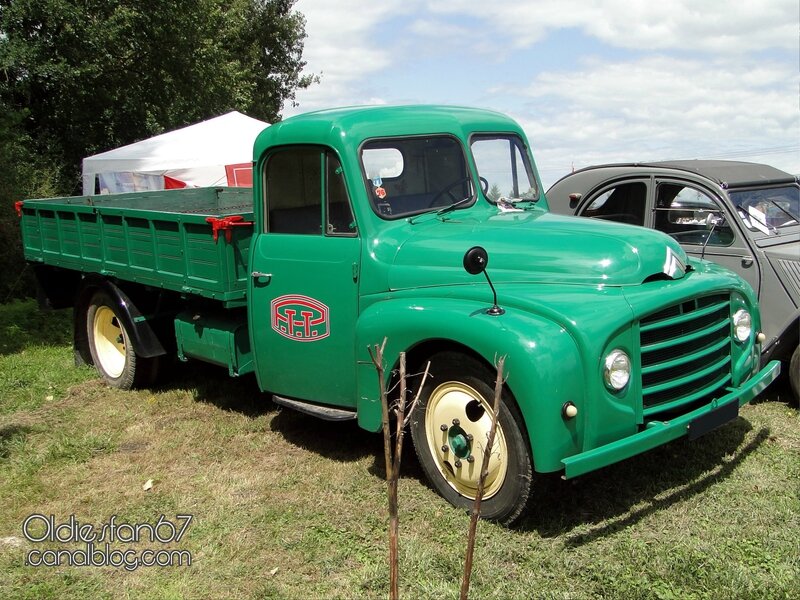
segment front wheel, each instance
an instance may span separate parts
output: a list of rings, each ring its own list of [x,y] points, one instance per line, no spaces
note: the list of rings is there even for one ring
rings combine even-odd
[[[429,480],[437,491],[454,506],[471,510],[477,491],[480,470],[491,424],[495,374],[476,359],[455,353],[440,353],[431,358],[430,374],[422,391],[416,414],[412,419],[411,432],[417,456]],[[501,401],[497,428],[481,505],[481,516],[509,526],[522,518],[527,508],[533,473],[531,455],[522,419],[511,395],[504,389]]]
[[[108,294],[102,290],[93,295],[86,312],[86,328],[92,361],[102,377],[113,387],[127,389],[150,382],[155,378],[157,358],[148,359],[137,356],[130,334],[119,316],[119,309]]]

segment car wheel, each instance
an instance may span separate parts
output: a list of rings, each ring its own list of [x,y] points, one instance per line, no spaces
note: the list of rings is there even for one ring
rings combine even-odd
[[[158,359],[147,359],[137,356],[131,337],[123,321],[119,315],[119,310],[109,295],[103,291],[98,291],[93,295],[86,312],[86,328],[91,358],[99,373],[111,386],[122,389],[129,389],[138,385],[152,381],[155,377]]]
[[[410,428],[417,456],[429,480],[438,493],[456,507],[471,509],[476,495],[483,454],[490,428],[496,374],[475,358],[455,353],[440,353],[431,358],[430,374],[426,381]],[[497,428],[481,505],[481,516],[510,526],[525,515],[531,489],[533,468],[530,450],[523,422],[515,403],[508,390],[503,390]]]

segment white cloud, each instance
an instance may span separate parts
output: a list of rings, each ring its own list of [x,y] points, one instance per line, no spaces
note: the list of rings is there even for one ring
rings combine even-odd
[[[366,0],[299,0],[294,8],[306,17],[306,36],[303,57],[307,64],[304,72],[321,75],[321,83],[299,91],[296,96],[299,107],[284,107],[284,116],[314,109],[339,105],[384,103],[383,98],[375,95],[369,85],[368,76],[388,67],[393,61],[391,52],[380,37],[380,24],[391,17],[408,13],[412,6],[401,0],[384,0],[377,2]]]
[[[357,104],[402,103],[410,100],[480,105],[510,112],[530,133],[538,162],[546,184],[571,168],[608,161],[714,157],[760,160],[792,172],[800,172],[800,111],[798,107],[797,72],[797,0],[739,3],[717,0],[521,0],[492,3],[463,0],[440,0],[435,4],[412,0],[343,0],[299,0],[294,7],[307,17],[306,72],[322,74],[322,82],[296,94],[300,106],[283,111],[287,115],[323,107]],[[569,49],[576,36],[591,37],[594,56],[582,56]],[[547,71],[525,70],[527,56],[548,60]],[[393,69],[407,77],[393,81],[383,76]],[[484,75],[474,86],[468,82],[478,68]],[[429,85],[438,79],[453,86]],[[419,74],[419,86],[407,73]],[[520,90],[520,81],[531,84]]]
[[[796,0],[772,0],[768,2],[731,2],[727,0],[585,0],[521,0],[511,3],[494,3],[488,11],[484,2],[469,0],[442,0],[430,6],[433,13],[452,15],[467,15],[484,20],[494,28],[497,35],[511,36],[515,47],[530,47],[557,29],[579,28],[583,33],[615,47],[643,50],[699,50],[727,54],[739,54],[750,51],[774,48],[792,49],[796,47],[798,10]]]
[[[796,172],[800,166],[797,157],[800,152],[800,113],[797,106],[796,77],[789,66],[752,61],[715,60],[711,62],[655,56],[628,62],[610,63],[597,60],[587,61],[579,71],[540,73],[526,91],[530,98],[526,111],[521,116],[537,150],[543,178],[550,182],[570,169],[573,164],[576,168],[599,162],[715,157],[746,158],[748,150],[755,158],[762,150],[771,156],[770,164]]]

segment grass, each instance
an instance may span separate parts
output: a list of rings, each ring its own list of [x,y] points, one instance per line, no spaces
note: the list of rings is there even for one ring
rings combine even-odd
[[[250,378],[229,379],[225,371],[189,364],[175,367],[172,380],[160,389],[122,392],[103,386],[91,369],[72,367],[69,313],[38,313],[31,302],[0,307],[0,598],[384,598],[388,593],[386,505],[381,438],[349,424],[331,424],[273,406]],[[692,443],[682,440],[572,482],[542,476],[537,482],[532,516],[519,528],[511,531],[483,521],[479,527],[471,596],[475,598],[800,598],[800,421],[797,410],[786,403],[787,390],[777,386],[760,401],[743,409],[739,420]],[[30,549],[79,549],[79,544],[30,543],[22,535],[22,522],[33,513],[98,525],[110,521],[155,524],[160,515],[192,514],[194,518],[183,539],[166,547],[191,551],[192,566],[127,570],[110,567],[28,567],[23,563]],[[469,515],[451,508],[427,486],[412,451],[406,450],[400,484],[401,593],[407,597],[457,598]],[[163,547],[140,542],[119,547],[140,550]]]

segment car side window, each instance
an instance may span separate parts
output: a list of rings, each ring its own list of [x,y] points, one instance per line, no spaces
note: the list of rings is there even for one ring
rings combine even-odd
[[[654,227],[659,230],[670,235],[680,243],[713,246],[730,246],[734,240],[734,234],[729,224],[722,220],[724,214],[713,198],[703,191],[693,187],[675,183],[659,183],[656,192]]]
[[[643,226],[645,218],[645,208],[647,193],[647,185],[643,182],[637,181],[618,184],[603,191],[599,196],[595,197],[583,211],[582,216],[595,218]]]

